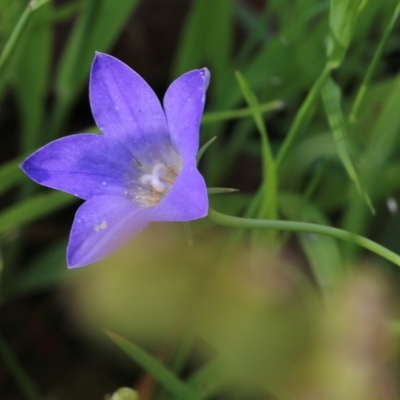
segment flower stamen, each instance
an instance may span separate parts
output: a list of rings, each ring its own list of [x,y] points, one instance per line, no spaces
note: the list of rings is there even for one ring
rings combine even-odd
[[[166,183],[173,184],[172,180],[165,176],[168,171],[171,167],[166,167],[163,163],[159,162],[153,166],[151,174],[145,174],[141,176],[140,181],[143,184],[152,186],[153,190],[153,196],[156,197],[154,192],[163,193],[167,188]]]
[[[169,166],[166,167],[176,178],[178,174],[172,167]]]

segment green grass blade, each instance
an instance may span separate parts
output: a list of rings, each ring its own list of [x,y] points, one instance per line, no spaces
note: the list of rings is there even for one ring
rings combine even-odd
[[[242,46],[237,56],[235,56],[235,63],[239,64],[243,63],[246,64],[252,53],[256,48],[259,43],[264,43],[272,35],[266,28],[270,14],[270,8],[266,5],[261,15],[258,16],[258,12],[253,18],[257,21],[248,28],[249,34]],[[237,2],[235,5],[235,10],[238,17],[245,17],[248,11],[248,6],[244,3]]]
[[[116,4],[115,0],[86,0],[80,16],[74,28],[61,59],[57,73],[56,80],[56,90],[58,102],[56,104],[52,117],[48,140],[52,139],[58,135],[72,102],[83,86],[88,76],[91,64],[96,51],[105,51],[111,46],[134,8],[138,4],[138,0],[119,0]]]
[[[330,14],[329,17],[330,35],[328,41],[328,50],[327,48],[329,62],[332,68],[337,68],[341,63],[344,58],[352,37],[360,7],[362,4],[363,0],[331,0]]]
[[[228,120],[237,119],[248,117],[252,116],[252,112],[251,108],[241,108],[241,109],[222,111],[208,112],[204,113],[202,120],[202,124],[208,124],[215,123]],[[259,112],[261,113],[273,111],[282,109],[284,106],[284,102],[280,100],[275,100],[267,103],[259,104]]]
[[[221,81],[226,70],[230,57],[232,42],[232,34],[233,28],[232,17],[233,13],[231,0],[202,0],[195,2],[186,22],[176,56],[174,64],[173,73],[174,78],[191,69],[200,67],[207,63],[212,71],[216,82]]]
[[[3,301],[8,302],[13,301],[17,298],[45,290],[61,282],[76,278],[80,272],[67,269],[66,260],[66,254],[67,242],[63,240],[40,253],[32,262],[24,266],[24,271],[15,278],[7,282],[2,289]]]
[[[366,149],[360,158],[363,162],[360,171],[361,181],[373,200],[380,190],[379,185],[381,178],[382,171],[384,171],[388,162],[397,149],[399,144],[400,118],[399,108],[400,100],[400,75],[398,75],[392,85],[392,90],[381,105],[380,111],[369,136],[370,139]],[[368,210],[365,206],[364,201],[357,196],[353,195],[350,202],[346,208],[346,212],[344,216],[342,225],[344,229],[352,232],[361,233],[366,231],[372,222],[368,217]],[[353,257],[358,248],[352,247],[349,251],[349,256]]]
[[[329,75],[331,70],[329,66],[326,65],[318,78],[315,82],[301,106],[297,112],[295,118],[285,139],[276,157],[276,166],[278,173],[281,168],[284,161],[298,137],[304,130],[307,124],[310,120],[314,111],[316,102],[319,97],[320,91]]]
[[[42,144],[43,132],[41,133],[46,105],[45,104],[50,73],[52,34],[52,27],[49,22],[50,8],[48,3],[47,6],[43,7],[34,14],[24,35],[24,39],[22,45],[24,49],[20,53],[14,69],[16,93],[21,113],[21,125],[22,137],[20,143],[20,150],[23,155],[33,151]]]
[[[19,168],[19,164],[23,161],[24,157],[19,157],[8,162],[7,162],[0,166],[0,194],[6,191],[16,185],[24,181],[25,180],[25,176]]]
[[[311,234],[298,233],[297,236],[301,246],[308,260],[319,287],[324,291],[332,289],[344,270],[344,265],[337,241],[331,237]],[[310,203],[305,203],[303,198],[294,194],[288,193],[284,193],[279,196],[279,200],[280,210],[286,218],[293,220],[301,220],[305,222],[313,222],[328,226],[329,222],[325,217],[322,212]]]
[[[5,366],[6,366],[17,382],[20,389],[24,396],[28,400],[41,400],[41,397],[37,391],[32,381],[23,368],[1,335],[0,336],[0,356],[3,360]]]
[[[152,375],[162,384],[164,388],[168,390],[174,395],[186,400],[198,400],[202,399],[169,370],[165,367],[156,359],[136,345],[116,334],[110,331],[105,330],[106,333],[111,340],[119,347],[135,362]]]
[[[74,2],[68,3],[61,7],[57,7],[57,9],[53,10],[50,16],[51,21],[53,22],[57,22],[65,20],[72,17],[74,15],[78,13],[82,8],[82,1],[80,0],[75,0]]]
[[[222,378],[221,373],[223,371],[223,367],[218,359],[210,362],[193,373],[188,379],[187,383],[192,390],[202,395],[204,399],[206,399],[216,395],[223,385],[227,382]],[[175,400],[185,400],[185,398],[181,397],[176,397]]]
[[[372,60],[368,68],[357,94],[349,118],[349,122],[353,123],[357,122],[357,115],[371,80],[375,72],[379,62],[382,56],[384,49],[396,23],[400,14],[400,0],[393,13],[390,21],[386,28],[384,33],[375,52]]]
[[[338,153],[344,167],[349,177],[354,184],[357,190],[365,200],[372,213],[375,213],[373,206],[369,197],[365,190],[362,187],[348,150],[346,134],[346,128],[341,108],[341,91],[338,85],[330,78],[329,78],[323,87],[321,92],[326,114],[333,136]]]
[[[261,205],[259,216],[261,218],[272,219],[276,219],[277,215],[277,181],[275,164],[265,124],[260,111],[258,101],[255,95],[251,90],[247,82],[239,72],[235,73],[241,89],[250,109],[261,139],[263,170],[263,180],[262,184],[264,192],[264,200]]]
[[[207,191],[208,195],[223,194],[225,194],[237,192],[240,190],[233,188],[207,188]]]
[[[12,54],[19,43],[22,35],[25,30],[30,19],[33,13],[39,8],[48,2],[50,0],[41,0],[37,1],[33,0],[29,4],[24,11],[19,20],[6,44],[0,56],[0,75],[2,75],[7,64]]]
[[[216,136],[212,138],[207,142],[200,148],[196,157],[197,164],[199,163],[204,153],[209,147],[217,138]]]
[[[78,200],[77,198],[62,192],[52,191],[52,192],[43,194],[43,193],[30,197],[5,210],[0,213],[0,234],[4,233],[10,230],[15,229],[23,225],[38,219],[64,207]]]

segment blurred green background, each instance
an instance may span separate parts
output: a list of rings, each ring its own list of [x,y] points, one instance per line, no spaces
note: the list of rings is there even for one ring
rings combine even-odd
[[[398,267],[349,243],[321,235],[222,228],[209,219],[183,224],[156,224],[107,260],[81,270],[67,270],[65,260],[66,242],[78,200],[70,195],[38,187],[17,168],[22,159],[53,139],[76,132],[96,132],[88,101],[88,75],[95,50],[110,53],[128,64],[150,84],[161,99],[170,82],[186,70],[207,66],[212,75],[200,136],[202,145],[217,136],[201,158],[200,167],[208,186],[240,189],[237,193],[209,196],[212,207],[227,214],[263,219],[292,220],[334,226],[369,238],[400,254],[400,221],[398,203],[400,196],[400,28],[397,22],[400,4],[397,0],[41,0],[0,0],[0,360],[0,399],[5,400],[26,399],[83,400],[102,399],[124,385],[139,390],[139,399],[315,399],[342,400],[397,399],[398,353]]]

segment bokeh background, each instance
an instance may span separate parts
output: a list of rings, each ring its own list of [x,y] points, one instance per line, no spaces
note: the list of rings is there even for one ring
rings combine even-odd
[[[208,66],[212,76],[201,132],[201,145],[218,136],[201,159],[200,168],[209,187],[236,188],[239,192],[210,196],[211,205],[221,212],[241,216],[302,221],[335,226],[370,238],[400,254],[400,218],[397,205],[400,194],[400,29],[397,23],[399,1],[281,0],[0,0],[0,301],[0,400],[86,400],[105,399],[122,386],[136,388],[140,399],[182,399],[161,385],[121,340],[137,344],[182,379],[202,398],[229,399],[286,399],[369,400],[398,398],[399,273],[398,267],[351,244],[312,234],[263,232],[221,227],[207,219],[188,224],[155,224],[110,258],[80,270],[66,270],[65,255],[68,234],[79,200],[68,195],[39,187],[24,176],[17,165],[29,154],[55,138],[78,132],[96,132],[88,100],[88,75],[95,50],[107,52],[127,63],[149,83],[161,100],[171,80],[190,69]],[[296,121],[300,121],[298,136],[277,168],[276,207],[263,214],[259,201],[263,179],[263,155],[259,132],[234,73],[238,70],[258,99],[273,156],[278,156]],[[326,62],[332,34],[343,29],[349,38],[337,67],[329,71],[333,86],[315,89]],[[363,82],[367,84],[361,102],[355,101]],[[316,94],[303,108],[313,89]]]

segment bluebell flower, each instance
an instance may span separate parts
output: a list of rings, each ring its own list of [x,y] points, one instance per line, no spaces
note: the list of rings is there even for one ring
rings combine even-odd
[[[199,142],[199,131],[210,75],[207,69],[189,71],[178,78],[170,85],[165,95],[162,107],[154,92],[144,80],[124,63],[109,55],[97,53],[91,69],[89,95],[93,116],[102,134],[75,134],[56,140],[36,151],[21,164],[21,168],[31,179],[40,184],[69,193],[85,200],[76,213],[70,235],[67,253],[67,263],[70,268],[84,266],[104,258],[119,248],[153,221],[189,221],[207,216],[208,204],[206,185],[196,166],[196,158]]]

